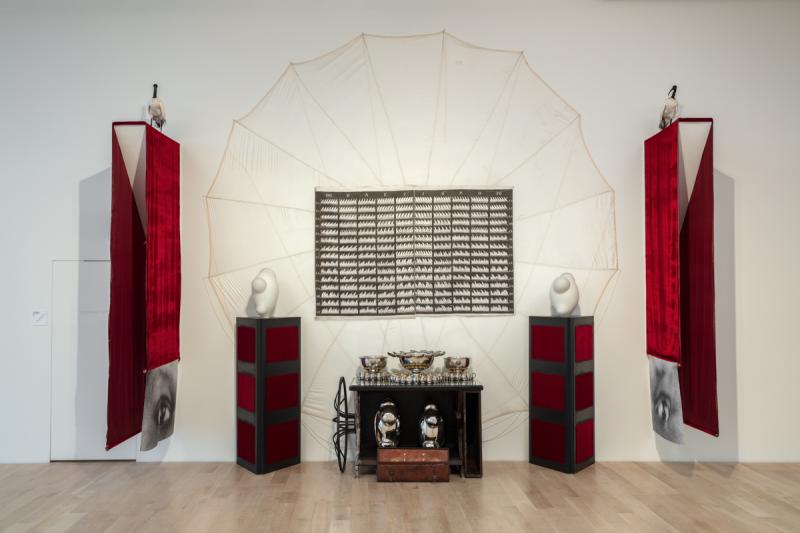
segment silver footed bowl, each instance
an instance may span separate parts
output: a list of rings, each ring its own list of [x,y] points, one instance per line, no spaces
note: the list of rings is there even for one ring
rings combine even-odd
[[[420,373],[425,370],[429,369],[432,365],[434,358],[444,355],[445,351],[420,350],[422,351],[412,350],[408,351],[388,352],[389,355],[398,359],[401,366],[415,374]]]
[[[361,356],[359,357],[362,367],[366,372],[373,373],[377,373],[381,372],[385,370],[387,365],[387,357],[382,355],[373,355],[369,356]]]
[[[444,367],[448,372],[455,373],[464,373],[469,368],[470,362],[470,358],[465,356],[448,356],[444,358]]]

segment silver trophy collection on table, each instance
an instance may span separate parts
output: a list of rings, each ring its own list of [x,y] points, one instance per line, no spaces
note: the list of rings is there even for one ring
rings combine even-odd
[[[358,371],[356,377],[358,382],[366,384],[419,385],[457,384],[470,383],[475,380],[475,373],[470,370],[470,358],[465,356],[445,356],[442,368],[432,368],[435,358],[444,356],[445,352],[441,351],[421,350],[389,352],[389,356],[398,360],[401,368],[387,369],[388,356],[382,355],[360,356],[361,367]]]
[[[428,350],[413,350],[409,351],[388,352],[389,356],[397,359],[402,369],[387,370],[387,356],[381,355],[360,356],[361,367],[356,379],[363,383],[419,386],[468,383],[474,381],[475,374],[469,370],[470,358],[463,356],[445,356],[443,368],[432,369],[435,358],[444,356],[445,352]],[[401,426],[398,407],[390,397],[382,401],[374,419],[374,430],[377,447],[398,447]],[[417,422],[417,427],[419,434],[419,445],[424,448],[439,448],[445,445],[445,434],[444,421],[436,404],[429,401],[425,406]]]

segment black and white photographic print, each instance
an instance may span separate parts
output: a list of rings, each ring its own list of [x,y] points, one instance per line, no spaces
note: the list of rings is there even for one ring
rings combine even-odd
[[[147,372],[146,379],[140,450],[147,451],[155,448],[158,442],[171,436],[173,432],[176,401],[178,365],[180,361],[176,360]]]
[[[653,430],[665,439],[678,444],[682,444],[684,439],[682,408],[678,370],[677,364],[654,357],[648,356],[650,368],[651,409]]]
[[[381,316],[431,314],[513,314],[513,193],[511,189],[429,189],[331,191],[317,189],[315,200],[316,316]]]

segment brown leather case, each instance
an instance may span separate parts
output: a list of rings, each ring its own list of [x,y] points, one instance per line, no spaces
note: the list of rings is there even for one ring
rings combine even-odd
[[[376,472],[378,481],[429,482],[449,482],[449,449],[397,448],[378,448],[377,453],[377,467]]]

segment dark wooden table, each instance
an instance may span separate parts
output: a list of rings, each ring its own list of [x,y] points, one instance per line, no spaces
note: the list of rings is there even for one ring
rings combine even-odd
[[[356,477],[362,472],[362,467],[375,467],[377,463],[377,445],[374,433],[374,417],[384,399],[392,399],[397,406],[400,423],[399,447],[419,447],[419,436],[418,421],[426,404],[435,403],[441,412],[445,431],[445,446],[450,450],[450,465],[464,477],[482,477],[481,393],[484,387],[476,382],[456,384],[407,385],[384,383],[363,383],[354,378],[349,388],[355,395],[356,451],[354,470]]]

